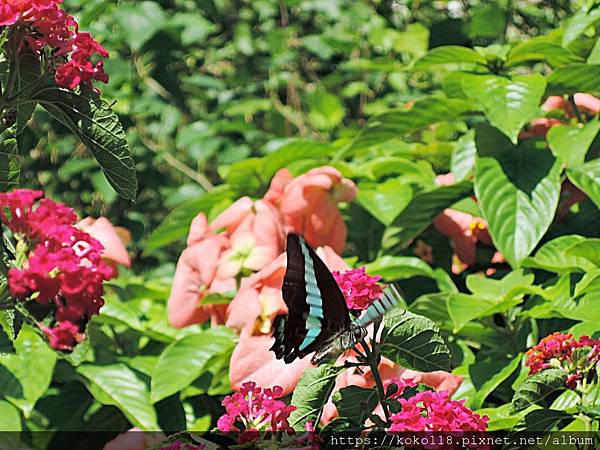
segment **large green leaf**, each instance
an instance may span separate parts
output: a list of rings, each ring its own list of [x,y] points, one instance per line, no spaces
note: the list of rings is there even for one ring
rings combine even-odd
[[[591,26],[600,20],[600,7],[589,11],[582,9],[578,11],[571,17],[567,21],[564,27],[564,31],[562,37],[562,45],[566,47],[575,41],[580,36]]]
[[[6,401],[0,401],[0,429],[3,432],[21,432],[21,421],[19,412],[13,405]]]
[[[578,258],[583,258],[591,262],[596,266],[600,267],[600,238],[587,238],[582,240],[581,240],[574,243],[566,249],[566,255]]]
[[[580,92],[596,93],[600,91],[600,78],[598,75],[600,72],[600,64],[574,64],[555,70],[548,78],[548,86],[547,95],[561,95],[574,94]]]
[[[479,156],[476,166],[476,175],[475,190],[484,217],[487,221],[493,242],[513,267],[518,267],[523,259],[533,250],[551,224],[558,203],[560,191],[560,161],[556,160],[549,151],[524,146],[514,147],[501,135],[489,127],[482,127],[477,130],[476,144]]]
[[[467,178],[474,170],[476,158],[476,147],[474,137],[474,130],[469,130],[469,132],[464,135],[458,140],[455,148],[452,154],[451,161],[451,171],[456,182],[459,182]]]
[[[317,141],[305,140],[299,139],[283,146],[262,158],[262,177],[265,182],[269,182],[279,169],[283,168],[299,160],[327,160],[334,152],[334,148],[330,145],[326,143]]]
[[[527,438],[532,438],[531,434],[533,430],[539,433],[560,428],[559,424],[564,424],[574,419],[572,415],[563,411],[548,409],[538,409],[530,412],[514,427],[515,431],[524,431]],[[518,442],[518,434],[513,438],[513,442]]]
[[[486,65],[487,62],[485,58],[477,52],[472,49],[465,47],[452,45],[435,48],[431,50],[422,57],[415,63],[414,67],[418,69],[423,69],[435,65],[445,64],[468,63],[482,65]]]
[[[0,133],[0,192],[5,192],[18,187],[19,186],[20,166],[20,162],[18,152],[17,141],[15,136],[16,130],[16,126],[13,126]]]
[[[526,378],[522,384],[518,386],[511,403],[511,409],[515,412],[521,411],[533,405],[548,407],[560,393],[565,390],[566,375],[565,372],[559,369],[547,369],[536,373]]]
[[[144,250],[149,253],[185,237],[189,231],[190,225],[195,216],[202,212],[209,213],[212,208],[224,202],[230,201],[232,193],[227,187],[222,188],[218,188],[197,198],[189,200],[177,206],[161,223],[150,235],[147,239],[144,246]]]
[[[47,81],[47,78],[42,78],[42,74],[39,54],[26,46],[19,54],[19,58],[15,58],[14,62],[15,66],[13,70],[15,71],[15,88],[13,94],[20,92],[24,94],[38,83]],[[17,135],[21,133],[25,128],[32,115],[36,107],[35,103],[26,103],[17,107],[17,120],[16,124]]]
[[[0,354],[0,365],[4,366],[18,381],[21,387],[13,391],[11,395],[6,396],[23,411],[25,417],[29,417],[38,400],[45,394],[51,382],[57,357],[56,353],[52,350],[40,335],[30,325],[23,325],[14,343],[16,354]]]
[[[544,244],[535,254],[535,256],[526,258],[523,262],[523,266],[528,267],[539,268],[553,272],[560,273],[569,273],[575,271],[585,271],[594,269],[594,265],[584,258],[567,253],[568,249],[572,248],[575,244],[587,241],[583,237],[575,235],[565,235],[554,239]]]
[[[513,76],[511,79],[504,77],[492,75],[474,75],[464,77],[462,81],[463,91],[470,97],[476,100],[482,107],[486,116],[492,125],[496,127],[509,137],[513,143],[517,142],[518,135],[523,126],[539,114],[539,105],[546,89],[546,80],[541,74]]]
[[[116,114],[111,108],[109,104],[92,91],[85,90],[80,94],[56,88],[46,88],[35,93],[30,100],[41,104],[47,111],[72,132],[77,135],[93,154],[103,170],[108,180],[118,194],[130,200],[134,200],[137,193],[137,181],[134,163],[127,141],[125,132]]]
[[[357,386],[348,386],[333,394],[333,401],[338,411],[339,417],[347,419],[353,423],[358,428],[362,427],[366,420],[371,414],[379,402],[379,399],[375,388],[365,388]]]
[[[383,143],[388,140],[416,131],[438,122],[453,120],[462,114],[475,108],[472,102],[460,99],[454,99],[437,96],[432,96],[417,100],[408,108],[392,110],[378,115],[369,121],[353,144],[353,148],[359,149]]]
[[[532,62],[544,61],[553,67],[559,67],[565,65],[582,61],[582,58],[575,55],[568,50],[562,47],[545,36],[541,36],[523,41],[513,47],[509,53],[507,59],[506,66],[510,67]]]
[[[304,430],[305,423],[310,420],[317,424],[323,408],[328,401],[335,385],[335,381],[342,368],[338,367],[334,367],[330,365],[322,365],[318,367],[305,370],[302,375],[293,393],[290,403],[298,408],[290,414],[289,422],[295,430]]]
[[[565,165],[570,168],[574,168],[584,163],[585,157],[600,128],[600,120],[592,120],[584,126],[579,126],[565,125],[552,127],[548,132],[547,137],[548,145],[556,156],[560,158]]]
[[[436,273],[426,262],[421,259],[416,257],[384,255],[367,265],[367,269],[368,273],[380,275],[387,280],[396,280],[410,278],[416,276],[424,276],[434,278]]]
[[[598,158],[568,170],[567,173],[568,178],[580,189],[585,192],[598,208],[600,208],[600,158]]]
[[[377,219],[385,225],[391,224],[396,217],[402,212],[411,201],[413,192],[410,186],[406,184],[400,179],[390,178],[381,183],[364,182],[359,185],[357,201]]]
[[[429,191],[419,193],[414,196],[411,202],[408,206],[394,221],[387,229],[384,234],[382,244],[387,253],[393,254],[410,244],[411,241],[423,232],[442,211],[468,195],[472,189],[472,183],[465,181],[449,186],[441,186]]]
[[[440,370],[450,370],[450,353],[436,325],[428,318],[411,313],[400,308],[396,308],[386,314],[385,325],[380,349],[382,355],[403,367],[418,371],[430,372]]]
[[[159,430],[156,413],[150,401],[150,395],[147,385],[140,379],[136,373],[123,363],[115,363],[106,365],[82,364],[75,370],[93,383],[87,387],[93,395],[102,403],[115,406],[136,426],[144,430]]]
[[[162,353],[153,371],[151,386],[151,402],[157,402],[184,389],[205,372],[210,371],[206,364],[215,356],[230,354],[235,344],[234,335],[226,328],[216,328],[196,334],[186,336],[168,346]]]
[[[486,398],[503,382],[511,376],[520,365],[522,357],[521,353],[508,361],[502,359],[500,365],[496,360],[488,363],[473,364],[469,366],[470,377],[476,388],[476,392],[470,399],[468,403],[468,407],[475,410],[481,408]],[[475,381],[481,379],[482,383],[480,384]]]

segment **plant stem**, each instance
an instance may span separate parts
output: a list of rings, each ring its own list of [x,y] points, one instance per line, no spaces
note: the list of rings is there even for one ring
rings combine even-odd
[[[366,355],[369,366],[373,375],[379,399],[381,405],[387,422],[389,425],[390,419],[390,413],[388,407],[385,402],[386,399],[384,386],[378,369],[379,357],[379,351],[376,345],[375,337],[379,328],[380,322],[373,325],[374,326],[373,336],[371,340],[373,347],[371,350],[363,338],[361,342]]]

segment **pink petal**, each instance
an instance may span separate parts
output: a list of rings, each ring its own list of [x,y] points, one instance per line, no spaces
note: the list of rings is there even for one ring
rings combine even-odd
[[[211,230],[218,230],[222,228],[225,228],[227,232],[231,233],[244,219],[248,214],[252,213],[254,203],[251,198],[246,196],[239,199],[218,216],[211,224]]]
[[[88,217],[78,223],[76,226],[89,234],[100,242],[104,248],[102,252],[103,257],[126,267],[131,267],[131,260],[126,248],[125,244],[119,232],[107,218],[101,217],[95,219]]]
[[[281,360],[275,359],[274,353],[269,350],[274,341],[272,337],[265,335],[260,336],[241,336],[237,346],[234,350],[230,363],[230,382],[233,390],[239,390],[244,382],[253,381],[263,387],[273,387],[279,384],[283,389],[283,395],[287,395],[293,391],[303,371],[311,366],[310,361],[310,356],[297,360],[290,364],[286,364]]]

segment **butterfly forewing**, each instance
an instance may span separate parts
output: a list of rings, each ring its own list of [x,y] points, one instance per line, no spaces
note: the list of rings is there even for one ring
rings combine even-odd
[[[283,358],[287,364],[297,358],[301,358],[314,351],[328,338],[340,330],[349,328],[350,320],[344,297],[331,273],[323,262],[299,235],[289,234],[287,240],[287,267],[282,289],[283,297],[289,314],[276,317],[273,326],[274,344],[271,348],[278,359]]]

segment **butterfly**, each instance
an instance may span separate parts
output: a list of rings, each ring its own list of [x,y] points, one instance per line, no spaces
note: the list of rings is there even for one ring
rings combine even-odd
[[[275,341],[270,350],[274,352],[277,359],[282,359],[288,364],[315,351],[311,360],[312,364],[317,365],[335,358],[365,338],[367,325],[382,317],[384,313],[403,299],[393,285],[386,286],[381,297],[373,302],[361,317],[352,321],[344,296],[332,274],[316,253],[300,235],[288,234],[286,247],[287,259],[287,266],[282,289],[283,298],[289,313],[277,315],[273,322],[272,329]]]

